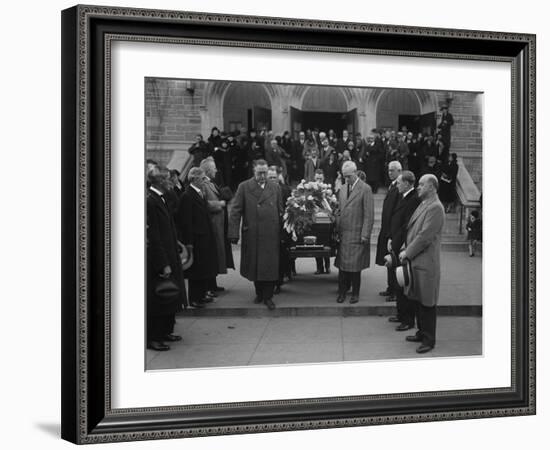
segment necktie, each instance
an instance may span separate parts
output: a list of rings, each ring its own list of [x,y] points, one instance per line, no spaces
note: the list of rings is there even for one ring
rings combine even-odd
[[[349,198],[351,190],[351,186],[348,182],[347,189],[347,197]]]

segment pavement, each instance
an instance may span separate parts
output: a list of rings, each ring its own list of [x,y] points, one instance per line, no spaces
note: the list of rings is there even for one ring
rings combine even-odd
[[[482,355],[482,317],[454,317],[444,316],[438,318],[436,347],[430,352],[420,355],[414,352],[418,344],[405,341],[405,336],[413,334],[414,330],[399,332],[394,330],[395,324],[389,323],[386,317],[352,317],[331,316],[327,317],[178,317],[174,332],[184,337],[182,341],[170,344],[171,350],[164,352],[146,351],[147,370],[268,365],[299,364],[329,362],[448,357]]]
[[[284,283],[281,293],[273,298],[278,309],[271,312],[263,305],[253,304],[254,293],[253,284],[241,276],[238,271],[240,260],[240,248],[234,246],[233,256],[238,269],[217,277],[218,285],[224,287],[225,291],[220,293],[215,303],[209,305],[203,309],[189,309],[183,314],[202,317],[207,316],[287,316],[338,315],[394,315],[395,303],[386,302],[378,293],[386,288],[387,271],[385,267],[372,264],[370,268],[363,270],[359,302],[355,306],[348,303],[340,305],[335,302],[337,294],[337,268],[333,267],[335,258],[331,258],[331,275],[314,275],[316,267],[314,258],[300,258],[296,260],[297,274],[292,281]],[[469,257],[468,251],[442,251],[441,256],[441,277],[439,315],[482,316],[482,256]],[[376,248],[372,247],[370,261],[374,261]]]
[[[184,337],[181,342],[170,344],[171,350],[166,352],[146,351],[146,365],[148,370],[265,365],[296,364],[405,358],[425,358],[482,355],[482,260],[480,256],[469,257],[467,252],[445,251],[441,253],[441,267],[442,273],[438,314],[436,347],[429,353],[418,355],[415,351],[417,344],[405,341],[405,336],[413,334],[415,330],[396,332],[395,324],[387,322],[387,317],[395,313],[395,306],[377,294],[386,287],[386,268],[375,266],[363,271],[360,300],[357,305],[337,304],[337,269],[333,267],[330,275],[314,275],[315,261],[311,258],[297,259],[297,276],[290,282],[284,284],[281,294],[275,296],[276,311],[270,311],[263,305],[256,305],[252,302],[254,295],[252,283],[242,278],[237,270],[218,277],[218,284],[226,288],[215,301],[203,309],[189,309],[178,315],[174,332]],[[234,247],[234,257],[238,267],[240,255],[239,249]]]

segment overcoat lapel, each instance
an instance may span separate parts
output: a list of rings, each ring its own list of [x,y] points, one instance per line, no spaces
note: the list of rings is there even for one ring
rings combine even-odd
[[[347,195],[347,184],[345,190],[345,194],[344,194],[346,198],[345,200],[344,207],[348,205],[355,196],[357,196],[360,190],[359,185],[359,181],[358,181],[354,188],[351,191],[349,197]]]
[[[148,192],[150,192],[155,201],[158,205],[160,210],[168,217],[170,217],[170,213],[168,209],[168,205],[163,200],[157,193],[151,190]]]
[[[189,191],[191,195],[192,200],[201,208],[206,210],[207,208],[206,200],[202,197],[191,187],[188,187]]]
[[[273,195],[273,191],[270,183],[266,182],[264,189],[258,188],[261,190],[261,194],[259,199],[258,202],[260,203],[269,198]]]
[[[410,228],[416,221],[426,209],[434,200],[435,202],[435,198],[432,199],[421,203],[415,211],[411,217],[412,218],[409,220],[408,227],[406,228]]]

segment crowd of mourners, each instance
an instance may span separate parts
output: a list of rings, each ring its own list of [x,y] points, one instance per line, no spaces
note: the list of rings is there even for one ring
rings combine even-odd
[[[338,303],[343,303],[351,290],[350,303],[358,303],[362,270],[370,266],[370,242],[374,219],[374,194],[381,186],[386,188],[375,262],[388,268],[387,289],[380,294],[397,303],[398,315],[389,320],[399,322],[398,332],[418,326],[419,332],[407,340],[421,343],[420,352],[429,351],[435,344],[435,314],[439,285],[439,252],[445,213],[454,207],[458,166],[456,154],[450,152],[452,117],[445,108],[436,135],[409,132],[404,126],[401,131],[375,129],[365,138],[359,133],[352,135],[345,129],[339,137],[333,130],[321,131],[316,129],[301,131],[294,140],[288,131],[279,136],[266,129],[226,133],[214,127],[206,140],[199,134],[189,150],[191,166],[183,178],[178,171],[165,169],[152,159],[147,161],[147,346],[156,351],[169,350],[169,343],[181,340],[180,336],[173,334],[176,312],[186,307],[205,308],[225,289],[216,282],[216,277],[235,267],[231,245],[241,241],[240,274],[254,283],[255,301],[275,310],[273,295],[279,293],[285,278],[291,279],[296,270],[292,260],[286,257],[282,221],[286,201],[292,193],[292,187],[304,180],[331,184],[338,200],[335,229],[338,247],[334,264],[338,269]],[[396,268],[410,262],[411,267],[427,256],[422,273],[416,274],[416,292],[409,286],[398,286]],[[468,221],[469,238],[474,242],[482,229],[478,213]],[[330,258],[317,258],[317,274],[330,273]]]
[[[442,185],[439,195],[448,213],[454,206],[456,179],[458,171],[457,154],[450,152],[450,127],[453,122],[449,112],[449,124],[438,128],[435,134],[408,131],[406,126],[399,131],[388,129],[373,129],[369,135],[364,137],[359,133],[352,134],[346,128],[339,135],[333,130],[308,129],[300,132],[296,138],[292,138],[289,131],[276,135],[266,128],[226,132],[213,127],[207,139],[198,134],[189,150],[193,167],[199,167],[202,160],[212,156],[217,168],[217,184],[235,190],[241,182],[252,177],[254,160],[264,159],[268,165],[280,168],[285,183],[293,187],[302,180],[313,181],[318,170],[323,172],[325,182],[335,186],[336,192],[343,182],[341,169],[344,161],[353,161],[375,194],[380,187],[388,184],[387,168],[390,161],[399,161],[403,169],[412,171],[418,180],[423,174],[434,174]]]

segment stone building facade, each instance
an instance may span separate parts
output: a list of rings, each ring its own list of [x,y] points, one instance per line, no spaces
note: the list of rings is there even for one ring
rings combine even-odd
[[[481,186],[482,170],[482,93],[401,89],[367,88],[216,81],[185,80],[148,78],[145,82],[146,156],[174,168],[182,168],[187,158],[187,150],[200,132],[206,140],[213,126],[226,131],[266,127],[278,135],[287,130],[296,135],[300,129],[317,128],[327,131],[331,127],[339,134],[343,128],[367,136],[373,128],[392,128],[398,130],[404,125],[412,131],[432,131],[440,117],[440,106],[449,105],[455,123],[452,129],[451,152],[456,152],[462,159],[476,184]]]

